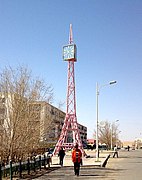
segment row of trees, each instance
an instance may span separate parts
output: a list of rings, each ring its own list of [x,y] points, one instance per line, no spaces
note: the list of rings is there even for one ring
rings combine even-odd
[[[1,161],[7,161],[10,159],[14,159],[23,158],[30,154],[33,151],[40,146],[39,135],[39,122],[36,120],[39,116],[37,108],[41,108],[39,107],[33,108],[33,103],[39,101],[44,101],[52,103],[53,97],[53,90],[52,86],[45,83],[45,81],[37,77],[33,78],[32,73],[27,67],[19,66],[15,69],[9,67],[5,67],[0,73],[0,155]],[[51,126],[51,122],[49,122],[49,129]]]
[[[118,124],[116,123],[112,123],[106,120],[107,121],[101,121],[99,127],[98,125],[99,132],[98,130],[99,141],[102,145],[103,143],[107,145],[110,150],[112,145],[113,148],[116,144],[118,147],[121,143],[119,139],[119,135],[120,131],[119,132]]]

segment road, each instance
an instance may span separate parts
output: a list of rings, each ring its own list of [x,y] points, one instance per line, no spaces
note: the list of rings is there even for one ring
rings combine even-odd
[[[110,160],[107,166],[107,169],[110,170],[111,168],[111,173],[109,174],[109,178],[107,179],[116,180],[142,180],[142,150],[131,150],[130,152],[126,151],[120,152],[120,155],[118,159],[116,158],[110,158]]]
[[[56,170],[48,174],[46,174],[40,177],[35,179],[36,180],[72,180],[76,179],[87,180],[85,179],[92,180],[104,180],[102,179],[109,180],[142,180],[142,150],[135,150],[131,151],[120,151],[119,154],[119,158],[110,158],[106,167],[104,168],[97,167],[90,165],[92,166],[83,166],[81,167],[80,176],[78,177],[75,176],[73,172],[73,167],[63,167]]]

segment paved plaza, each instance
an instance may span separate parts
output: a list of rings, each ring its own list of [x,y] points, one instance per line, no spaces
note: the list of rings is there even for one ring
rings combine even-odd
[[[35,173],[31,173],[30,175],[23,176],[23,179],[29,180],[33,179],[34,180],[74,180],[78,179],[85,180],[104,180],[102,179],[109,180],[141,180],[142,178],[142,150],[129,150],[131,151],[124,150],[120,150],[119,153],[119,157],[117,158],[113,158],[113,152],[109,151],[104,151],[100,152],[99,162],[96,162],[95,151],[88,151],[86,152],[89,157],[87,158],[83,157],[83,164],[80,169],[80,175],[78,178],[74,173],[74,169],[73,164],[71,158],[71,152],[67,152],[64,161],[64,165],[62,168],[59,164],[59,157],[57,156],[52,157],[52,163],[49,168],[45,169],[43,167],[41,171],[37,170],[35,175]],[[109,153],[110,157],[105,167],[101,166],[104,161],[105,161]],[[17,180],[20,179],[15,177],[13,180]]]
[[[96,151],[94,150],[87,150],[85,151],[87,155],[87,156],[91,156],[87,158],[85,157],[83,157],[83,164],[84,166],[88,165],[92,165],[101,166],[104,161],[109,154],[113,154],[112,153],[111,151],[104,151],[100,152],[100,155],[99,160],[100,161],[96,162]],[[66,151],[66,155],[64,159],[64,166],[73,166],[72,160],[71,157],[71,151],[67,152]],[[51,167],[54,166],[60,165],[59,164],[59,158],[58,156],[54,156],[53,158],[52,156],[52,163]]]
[[[96,172],[101,169],[105,169],[104,170],[106,169],[101,167],[101,166],[106,159],[106,158],[109,154],[113,154],[111,153],[113,152],[107,151],[100,152],[100,155],[99,160],[97,163],[96,160],[95,151],[93,150],[88,150],[90,151],[86,151],[87,155],[91,157],[85,158],[87,157],[83,157],[83,166],[81,166],[80,172],[80,176],[78,177],[74,175],[73,165],[71,157],[71,152],[67,152],[64,161],[64,165],[62,168],[59,164],[59,157],[57,156],[52,157],[52,162],[51,167],[60,167],[56,169],[56,170],[46,174],[40,177],[36,178],[36,180],[51,180],[49,179],[56,180],[61,180],[68,179],[66,180],[81,179],[94,179],[95,175],[96,177]]]

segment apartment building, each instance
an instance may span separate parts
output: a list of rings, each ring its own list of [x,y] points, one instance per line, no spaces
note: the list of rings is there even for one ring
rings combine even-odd
[[[34,132],[35,128],[38,133],[39,138],[41,143],[48,144],[56,144],[60,136],[61,131],[64,123],[65,116],[65,112],[64,112],[61,110],[46,102],[42,101],[34,102],[28,102],[27,106],[25,103],[26,111],[27,111],[31,112],[28,115],[30,126],[31,127],[32,127]],[[15,102],[13,104],[12,101],[19,100],[18,97],[18,95],[8,96],[4,97],[3,94],[0,98],[0,131],[1,129],[1,128],[4,124],[6,127],[6,122],[8,122],[9,114],[9,113],[11,110],[12,113],[12,107]],[[87,142],[87,127],[84,126],[80,124],[78,124],[78,127],[80,132],[80,136],[82,140],[83,144]],[[72,135],[72,130],[68,135],[68,142],[73,142]],[[26,104],[26,98],[21,98],[20,96],[20,100],[24,100]],[[9,110],[8,109],[10,108],[10,111]]]
[[[42,102],[34,102],[30,103],[31,108],[33,112],[37,113],[39,115],[35,115],[32,117],[37,117],[37,121],[39,121],[40,137],[40,141],[45,144],[51,144],[55,145],[57,142],[60,136],[63,124],[64,124],[65,114],[66,116],[65,112],[46,102],[40,101]],[[78,124],[78,127],[80,132],[80,136],[82,140],[83,144],[87,142],[87,127],[84,126],[80,124]],[[68,134],[67,141],[69,142],[73,142],[72,132],[71,130]]]
[[[43,141],[46,142],[53,144],[56,144],[60,136],[63,124],[64,124],[65,115],[67,115],[63,111],[50,104],[46,103],[44,108],[46,109],[42,115],[41,118],[41,122],[44,123],[46,114],[48,116],[47,125],[44,126],[44,130],[43,128],[41,131],[43,134],[43,136],[41,136]],[[80,124],[78,124],[78,127],[80,132],[80,136],[82,140],[82,142],[86,143],[87,141],[87,127],[84,126]],[[69,142],[73,142],[72,132],[71,130],[68,134],[67,141]],[[51,125],[49,129],[49,121]]]

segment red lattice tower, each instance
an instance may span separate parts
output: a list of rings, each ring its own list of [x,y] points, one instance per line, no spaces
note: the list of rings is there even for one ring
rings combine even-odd
[[[76,60],[76,46],[73,42],[72,29],[72,25],[70,25],[69,42],[69,44],[68,45],[63,47],[63,59],[66,61],[68,61],[68,75],[67,94],[67,104],[66,114],[60,137],[55,147],[53,154],[54,155],[58,153],[60,148],[62,147],[65,149],[72,149],[77,142],[79,146],[83,153],[84,154],[85,154],[80,136],[80,133],[78,127],[76,112],[76,107],[75,88],[75,82],[74,67],[74,63]],[[73,136],[73,141],[72,143],[68,143],[67,141],[68,133],[71,132],[72,130]]]

